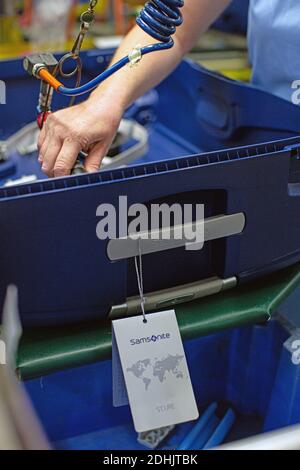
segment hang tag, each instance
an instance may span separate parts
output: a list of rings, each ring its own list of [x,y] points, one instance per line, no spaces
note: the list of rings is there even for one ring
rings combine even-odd
[[[152,314],[148,314],[146,324],[141,316],[117,320],[113,321],[113,327],[123,372],[135,428],[137,432],[143,432],[197,419],[199,415],[193,391],[183,346],[174,310]]]

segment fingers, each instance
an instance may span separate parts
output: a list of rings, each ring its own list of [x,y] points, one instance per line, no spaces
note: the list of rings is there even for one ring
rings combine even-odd
[[[107,153],[109,147],[109,143],[103,141],[94,145],[89,152],[88,155],[85,160],[85,165],[84,165],[87,172],[95,172],[99,171],[101,163],[103,159]]]
[[[99,170],[102,159],[106,154],[113,137],[113,135],[117,128],[117,119],[115,124],[107,123],[106,120],[100,120],[85,107],[81,108],[78,104],[77,106],[59,111],[49,115],[40,134],[38,142],[39,154],[39,160],[42,166],[42,170],[50,177],[61,177],[69,175],[81,150],[88,151],[88,155],[85,162],[85,167],[88,172],[95,172]]]
[[[55,163],[62,149],[63,142],[62,142],[60,138],[54,138],[50,140],[48,144],[47,149],[43,157],[41,162],[42,164],[42,171],[48,175],[49,177],[53,177],[54,175],[54,169]]]
[[[42,147],[45,140],[47,134],[45,128],[45,127],[44,125],[40,132],[38,140],[38,150],[40,151]]]
[[[39,155],[38,160],[42,165],[42,163],[50,142],[50,138],[52,134],[51,129],[48,129],[47,122],[45,122],[40,132],[38,140],[38,145]]]
[[[53,171],[54,177],[60,177],[69,175],[75,163],[79,153],[82,149],[81,144],[69,138],[66,138],[63,143],[54,165]],[[51,153],[51,158],[52,158],[55,152]]]
[[[50,137],[49,133],[45,135],[45,138],[44,138],[39,150],[39,154],[38,161],[42,164],[50,142]]]

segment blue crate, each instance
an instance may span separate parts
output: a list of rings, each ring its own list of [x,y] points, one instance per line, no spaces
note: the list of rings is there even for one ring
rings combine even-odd
[[[207,71],[191,61],[184,60],[172,74],[156,89],[140,99],[128,111],[127,115],[152,128],[157,124],[158,132],[168,139],[169,146],[174,138],[177,143],[182,143],[185,150],[187,146],[193,154],[200,150],[209,151],[292,137],[300,133],[299,121],[300,109],[291,103],[244,83],[232,81],[215,73]],[[39,90],[39,82],[28,75],[23,69],[21,58],[7,61],[0,61],[0,79],[6,83],[7,93],[7,105],[0,105],[0,140],[3,140],[29,122],[34,121]],[[82,53],[83,67],[83,82],[87,81],[106,68],[113,54],[113,50],[90,50]],[[67,105],[68,99],[56,93],[52,109],[58,109]],[[159,159],[157,155],[151,158]]]
[[[219,416],[230,406],[234,411],[235,417],[234,425],[225,440],[230,441],[300,422],[300,410],[298,403],[300,391],[299,381],[300,365],[292,364],[292,357],[285,342],[289,339],[289,333],[275,321],[266,324],[231,330],[185,342],[185,347],[192,380],[200,414],[213,402],[219,403]],[[57,449],[142,449],[133,427],[129,407],[112,408],[112,366],[110,360],[56,373],[26,383],[26,387],[50,440]],[[191,422],[178,426],[161,447],[165,449],[175,449],[184,442],[185,438],[195,424]],[[206,436],[203,430],[202,437]]]
[[[0,189],[0,274],[2,281],[0,288],[0,301],[3,302],[6,286],[12,282],[19,287],[21,308],[24,322],[31,324],[67,323],[106,315],[112,306],[124,303],[127,297],[137,294],[136,281],[133,260],[111,263],[107,256],[107,241],[99,241],[95,234],[97,222],[96,210],[101,201],[117,204],[119,195],[127,195],[128,203],[175,202],[182,204],[196,202],[205,204],[205,217],[226,214],[245,213],[246,227],[242,234],[218,241],[207,242],[203,250],[195,252],[178,249],[144,257],[146,292],[151,292],[205,279],[211,276],[226,278],[236,276],[240,282],[258,277],[296,262],[300,259],[300,225],[295,215],[299,210],[300,180],[299,139],[300,108],[260,90],[213,74],[188,61],[184,61],[169,79],[129,109],[127,115],[148,126],[151,137],[149,153],[139,165],[88,175],[77,176]],[[17,173],[27,165],[37,165],[33,156],[27,160],[16,154],[12,157]],[[91,51],[86,56],[92,70],[102,53]],[[0,121],[2,127],[8,134],[12,129],[11,122]],[[14,118],[25,119],[22,112],[18,118],[19,102],[15,102]],[[156,265],[168,266],[168,272],[157,272]],[[27,87],[36,86],[35,80],[26,78]],[[265,139],[269,140],[266,144],[247,145]],[[14,81],[11,88],[20,92]],[[193,156],[185,157],[189,148]],[[199,148],[205,148],[207,153],[200,153]],[[82,270],[87,275],[78,277]],[[12,163],[2,163],[2,168]],[[32,296],[32,285],[36,292]]]

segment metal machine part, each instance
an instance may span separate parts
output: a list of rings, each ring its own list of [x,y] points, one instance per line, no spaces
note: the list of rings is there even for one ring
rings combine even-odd
[[[73,58],[79,56],[82,46],[86,32],[90,29],[91,24],[94,22],[95,16],[95,12],[94,10],[97,5],[98,1],[99,0],[90,0],[89,7],[87,11],[83,12],[80,19],[81,19],[81,24],[80,31],[72,49]]]
[[[144,294],[144,305],[145,311],[149,311],[172,307],[182,303],[188,302],[224,291],[236,287],[238,278],[234,277],[226,279],[221,279],[217,277],[211,277],[211,278],[188,284],[150,293]],[[133,315],[141,313],[141,296],[129,297],[124,304],[116,305],[112,307],[109,313],[109,318],[113,319],[127,315]]]
[[[127,149],[117,153],[115,147],[111,155],[104,158],[102,162],[101,169],[117,168],[128,164],[144,156],[148,149],[148,131],[142,126],[134,121],[123,119],[120,124],[118,134],[119,134],[117,146],[121,146],[125,143],[131,141],[135,142]],[[37,143],[39,131],[37,124],[34,122],[27,125],[8,139],[2,142],[0,148],[2,150],[0,162],[8,159],[11,152],[15,150],[22,156],[30,155],[37,151]],[[72,174],[78,174],[82,173],[81,168],[78,168],[80,164],[83,169],[83,165],[77,161]],[[19,184],[11,179],[9,182],[10,185]],[[19,183],[26,182],[21,180]]]
[[[22,129],[11,136],[3,143],[3,147],[5,152],[5,160],[9,158],[10,151],[16,150],[22,155],[27,155],[37,151],[37,140],[39,131],[36,122],[33,122],[23,127]]]
[[[37,120],[40,130],[43,126],[48,114],[51,112],[51,108],[54,88],[52,83],[56,82],[56,77],[58,73],[64,78],[69,78],[77,75],[76,83],[76,87],[80,87],[82,72],[82,61],[80,57],[81,50],[85,36],[94,20],[95,16],[94,10],[99,0],[90,0],[88,10],[81,15],[81,24],[80,31],[70,52],[66,54],[58,61],[51,53],[35,54],[28,56],[24,59],[23,65],[25,70],[31,75],[41,80],[39,100],[37,109],[38,113]],[[71,59],[75,62],[75,68],[70,72],[64,72],[65,63]],[[74,104],[75,98],[71,98],[69,106]],[[78,161],[75,166],[74,170],[80,166]],[[49,82],[48,78],[51,78]]]
[[[36,54],[29,56],[24,59],[23,65],[25,70],[31,75],[37,77],[41,69],[45,68],[52,74],[56,74],[58,63],[56,59],[52,54],[48,53],[44,53],[40,54]],[[51,113],[51,109],[53,94],[53,87],[45,81],[43,80],[41,81],[39,98],[37,109],[38,115],[38,124],[40,128],[42,128],[47,115],[47,113]]]
[[[142,445],[152,450],[156,449],[169,435],[175,428],[174,424],[173,426],[169,426],[141,433],[138,434],[138,442]]]
[[[38,71],[40,67],[43,67],[48,69],[50,73],[53,73],[58,63],[54,56],[52,54],[48,53],[37,53],[26,57],[23,62],[24,69],[31,75],[37,77],[38,75]]]

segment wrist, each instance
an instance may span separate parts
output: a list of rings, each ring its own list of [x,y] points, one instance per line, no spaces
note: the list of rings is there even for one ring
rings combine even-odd
[[[86,101],[82,104],[86,113],[93,116],[94,119],[106,117],[106,119],[112,121],[112,125],[118,125],[123,116],[125,110],[121,103],[107,91],[101,90],[101,93],[97,88],[97,93],[93,92]]]
[[[120,83],[119,77],[112,76],[99,85],[91,94],[89,98],[93,103],[104,103],[108,108],[112,108],[116,112],[123,115],[130,103],[130,100],[126,91],[126,82],[121,84]]]

